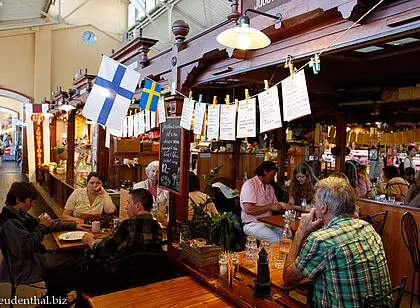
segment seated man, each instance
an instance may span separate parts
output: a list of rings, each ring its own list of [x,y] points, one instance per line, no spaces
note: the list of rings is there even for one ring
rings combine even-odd
[[[315,286],[312,307],[362,307],[366,295],[378,297],[388,293],[392,288],[385,254],[381,239],[372,226],[363,220],[353,219],[353,214],[355,210],[355,194],[353,189],[344,179],[329,177],[318,182],[315,187],[315,208],[307,215],[302,217],[290,251],[287,257],[283,276],[285,284],[290,285],[295,284],[305,277],[313,280]],[[391,306],[391,298],[384,304]]]
[[[271,227],[257,220],[258,217],[268,216],[272,215],[272,211],[279,211],[288,207],[283,201],[279,203],[276,197],[274,189],[270,184],[271,184],[277,171],[275,163],[269,161],[265,161],[258,166],[255,171],[255,176],[244,183],[241,190],[240,198],[242,223],[244,224],[243,229],[244,233],[248,236],[254,236],[259,240],[269,240],[273,243],[278,243],[280,238],[281,229],[276,227]]]
[[[48,214],[44,213],[37,219],[27,213],[33,207],[33,201],[37,198],[38,193],[33,185],[28,182],[23,181],[13,183],[6,197],[6,205],[0,214],[0,235],[2,243],[6,246],[2,248],[7,250],[14,277],[17,283],[29,283],[46,280],[47,288],[50,293],[65,293],[71,286],[72,281],[66,280],[59,283],[53,278],[65,273],[70,267],[72,272],[77,271],[81,264],[81,262],[84,258],[83,254],[55,253],[54,251],[46,250],[42,243],[45,234],[53,231],[82,229],[87,230],[90,226],[84,224],[53,222]],[[0,281],[9,281],[9,274],[7,265],[4,260],[0,265]]]
[[[129,218],[121,222],[113,234],[101,240],[94,240],[93,234],[85,234],[82,240],[84,244],[88,246],[90,250],[91,257],[96,264],[95,268],[98,273],[97,278],[106,272],[111,272],[111,274],[122,274],[119,270],[127,270],[127,267],[132,267],[134,262],[134,270],[138,270],[146,264],[141,264],[144,260],[142,254],[155,254],[160,255],[162,252],[161,244],[162,240],[162,232],[161,228],[156,220],[155,221],[150,213],[153,206],[153,199],[152,194],[146,189],[141,188],[132,190],[129,194],[128,201],[128,212]],[[142,258],[141,262],[134,259],[129,256]],[[121,282],[111,281],[114,286]],[[127,279],[124,275],[120,275],[120,279]],[[116,264],[116,267],[111,265]]]

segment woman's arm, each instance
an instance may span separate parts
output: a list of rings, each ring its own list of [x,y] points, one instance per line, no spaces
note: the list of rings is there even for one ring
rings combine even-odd
[[[84,220],[71,216],[73,215],[73,211],[72,210],[64,209],[63,214],[62,212],[61,220],[67,222],[73,222],[80,223],[84,223]]]
[[[103,204],[104,210],[104,212],[107,214],[111,214],[115,212],[116,211],[116,207],[108,193],[105,190],[103,194],[104,202],[104,206]]]

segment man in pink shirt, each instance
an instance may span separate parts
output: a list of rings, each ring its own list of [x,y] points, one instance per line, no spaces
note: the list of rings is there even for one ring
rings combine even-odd
[[[240,196],[241,212],[241,218],[244,225],[243,229],[245,234],[248,236],[255,236],[259,240],[269,240],[273,243],[278,243],[280,238],[281,228],[274,227],[265,224],[257,220],[258,217],[271,216],[273,211],[279,211],[287,208],[285,203],[277,201],[273,187],[270,184],[274,179],[277,169],[275,163],[269,161],[265,161],[258,166],[255,171],[255,176],[244,183],[242,187]]]

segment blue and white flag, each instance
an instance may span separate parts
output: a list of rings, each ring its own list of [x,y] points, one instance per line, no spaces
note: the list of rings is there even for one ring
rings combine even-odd
[[[123,122],[140,78],[140,73],[130,69],[107,56],[103,56],[99,72],[92,89],[88,97],[82,113],[85,117],[91,120],[115,130],[121,130]]]

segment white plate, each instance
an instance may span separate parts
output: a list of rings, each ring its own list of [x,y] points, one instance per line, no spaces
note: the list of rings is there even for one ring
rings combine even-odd
[[[70,232],[64,233],[58,236],[60,240],[69,241],[74,241],[81,240],[83,237],[87,232],[81,231],[72,231]]]

